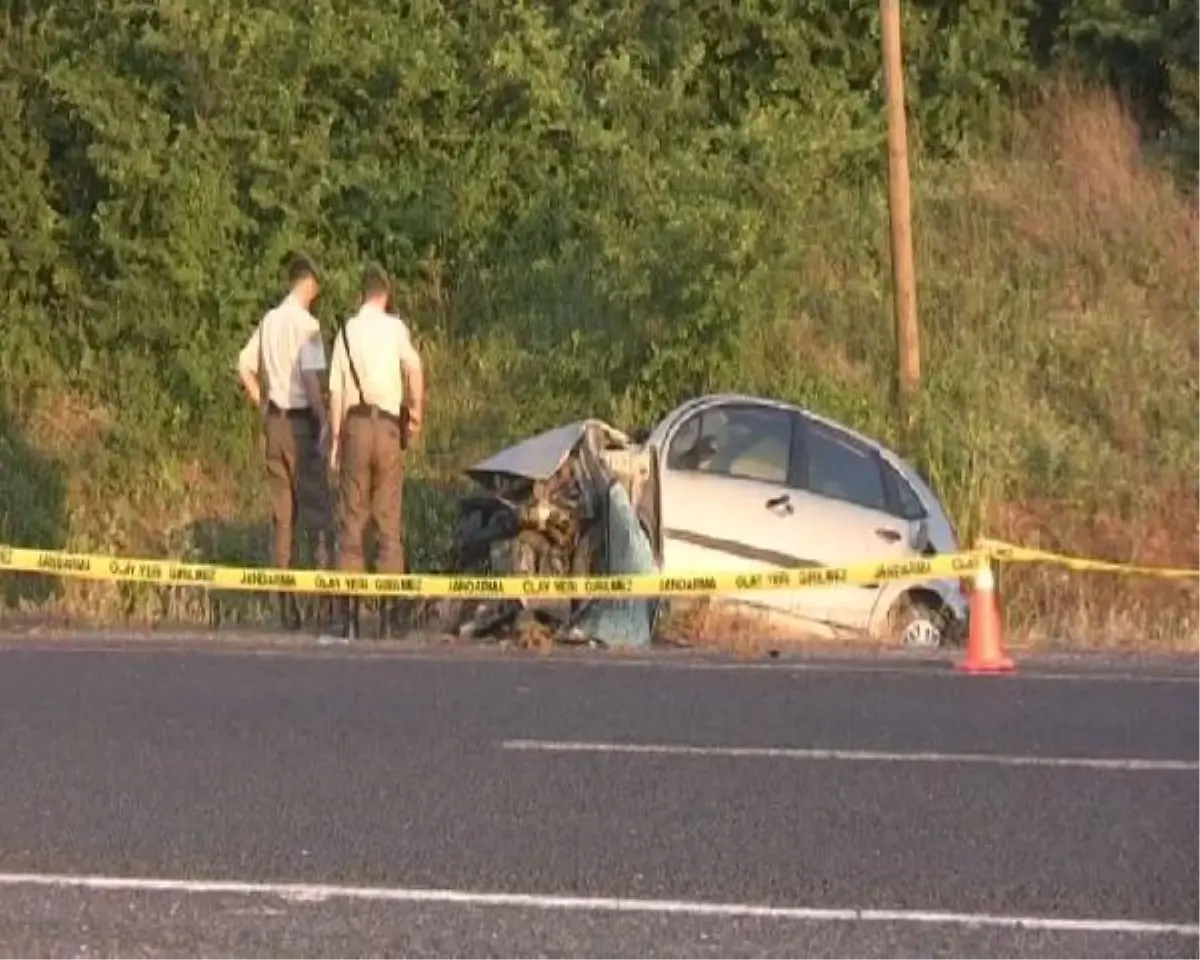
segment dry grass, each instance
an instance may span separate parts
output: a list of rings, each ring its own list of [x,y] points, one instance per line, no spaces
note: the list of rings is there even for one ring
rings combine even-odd
[[[1113,96],[1061,83],[1048,91],[1021,146],[1025,177],[986,178],[976,184],[998,209],[1008,211],[1023,240],[1059,268],[1048,323],[1072,360],[1056,372],[1048,387],[1074,396],[1102,428],[1113,452],[1110,458],[1081,446],[1074,455],[1093,474],[1076,483],[1077,496],[1018,495],[987,505],[985,531],[989,536],[1047,550],[1138,565],[1197,569],[1200,565],[1200,499],[1195,442],[1196,394],[1200,346],[1197,336],[1198,212],[1195,196],[1183,196],[1167,174],[1143,162],[1137,126]],[[1198,581],[1164,580],[1142,575],[1078,572],[1039,565],[1006,567],[1002,586],[1013,642],[1028,644],[1061,643],[1197,651],[1200,635]],[[1189,423],[1183,450],[1169,447],[1182,439],[1163,428],[1168,417]]]
[[[1013,564],[1003,568],[1001,587],[1011,637],[1023,645],[1067,644],[1196,652],[1200,647],[1200,580],[1162,579],[1143,574],[1073,571],[1048,565]],[[1051,501],[1012,502],[999,505],[992,525],[998,538],[1037,549],[1147,567],[1197,569],[1200,565],[1200,509],[1194,492],[1169,490],[1151,494],[1143,508],[1128,518],[1080,510],[1076,504]]]

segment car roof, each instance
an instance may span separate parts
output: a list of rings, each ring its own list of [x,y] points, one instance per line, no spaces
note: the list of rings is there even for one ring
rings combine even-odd
[[[877,439],[864,434],[840,421],[833,419],[801,405],[771,398],[738,393],[715,393],[692,398],[677,406],[658,423],[653,431],[655,442],[661,442],[660,430],[670,421],[676,421],[687,415],[715,405],[743,403],[769,407],[798,413],[814,421],[846,434],[866,447],[875,451],[891,466],[902,474],[910,483],[914,483],[936,498],[930,482],[900,454]]]
[[[677,419],[689,413],[717,405],[744,403],[770,407],[799,413],[815,421],[847,434],[864,444],[883,453],[895,454],[878,440],[865,435],[841,422],[822,415],[806,407],[796,404],[769,398],[736,393],[709,394],[686,401],[675,408],[660,422],[659,426],[664,425],[668,419]]]

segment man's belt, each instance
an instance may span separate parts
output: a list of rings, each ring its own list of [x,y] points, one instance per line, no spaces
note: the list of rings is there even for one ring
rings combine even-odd
[[[315,413],[311,407],[282,408],[272,401],[268,401],[267,410],[268,414],[274,416],[280,416],[287,419],[310,420],[315,419]]]
[[[380,419],[390,422],[403,429],[404,424],[403,417],[382,409],[376,405],[359,403],[350,407],[347,411],[347,417],[358,417],[372,419]]]

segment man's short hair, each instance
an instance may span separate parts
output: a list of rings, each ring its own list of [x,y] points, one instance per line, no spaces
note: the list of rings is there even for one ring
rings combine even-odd
[[[373,298],[379,296],[385,296],[390,298],[392,287],[391,282],[386,270],[380,265],[376,263],[370,263],[364,270],[362,278],[361,291],[364,298]]]
[[[297,254],[290,260],[287,271],[288,286],[294,286],[303,280],[311,278],[316,282],[317,278],[316,267],[311,259],[303,254]]]

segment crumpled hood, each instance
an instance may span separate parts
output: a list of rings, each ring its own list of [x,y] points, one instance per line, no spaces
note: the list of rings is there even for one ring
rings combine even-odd
[[[466,470],[468,477],[478,480],[480,475],[495,474],[506,474],[539,481],[552,477],[560,468],[591,426],[599,429],[610,441],[623,446],[632,446],[633,442],[628,436],[605,422],[597,419],[585,419],[566,424],[526,439],[497,453]]]

